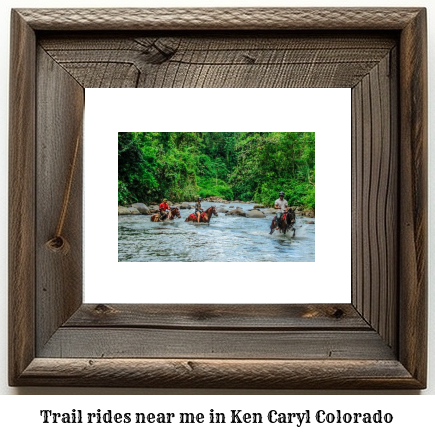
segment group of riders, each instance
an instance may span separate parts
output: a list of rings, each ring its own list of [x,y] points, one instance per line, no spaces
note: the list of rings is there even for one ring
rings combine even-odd
[[[282,224],[285,216],[286,216],[290,209],[287,199],[284,199],[285,194],[282,190],[279,194],[279,198],[274,202],[274,208],[277,210],[276,215],[272,221],[270,234],[272,234],[275,229],[281,229]],[[159,206],[159,221],[162,221],[168,218],[168,215],[171,209],[166,198],[164,198],[162,203]],[[203,199],[200,196],[195,204],[195,209],[194,214],[199,224],[201,215],[204,211],[202,207],[201,203]],[[292,219],[291,223],[294,223],[294,215]]]
[[[170,211],[170,207],[167,202],[167,198],[164,198],[162,203],[159,206],[159,220],[161,221],[166,220]],[[201,214],[205,211],[202,208],[201,201],[204,200],[200,197],[199,197],[195,205],[195,210],[194,214],[197,218],[197,222],[199,223],[201,218]]]

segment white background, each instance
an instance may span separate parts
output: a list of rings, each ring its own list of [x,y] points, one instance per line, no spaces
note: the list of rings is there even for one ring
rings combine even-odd
[[[302,411],[306,408],[314,410],[326,405],[330,408],[350,408],[363,411],[367,408],[395,412],[397,423],[388,426],[378,425],[370,428],[378,432],[397,432],[401,429],[427,431],[433,424],[434,393],[435,389],[435,351],[433,314],[435,307],[433,282],[435,276],[432,261],[435,244],[434,232],[429,226],[429,387],[424,391],[402,391],[394,392],[378,391],[366,392],[316,391],[317,395],[328,395],[332,396],[311,396],[311,391],[274,391],[270,392],[230,390],[222,391],[237,396],[214,396],[214,390],[126,390],[74,388],[8,388],[7,382],[7,178],[8,90],[9,35],[9,15],[11,7],[66,7],[187,6],[332,6],[350,7],[351,3],[347,0],[305,0],[293,1],[271,0],[227,0],[223,1],[187,0],[124,0],[72,0],[65,2],[50,0],[33,1],[3,0],[0,6],[0,57],[0,126],[0,202],[3,206],[0,210],[0,306],[0,392],[6,396],[0,396],[0,423],[7,431],[25,429],[43,429],[58,433],[60,428],[77,432],[77,427],[42,426],[37,424],[39,409],[49,406],[58,411],[66,411],[79,406],[94,408],[98,405],[105,409],[110,407],[116,411],[117,407],[131,406],[137,408],[156,408],[163,411],[200,411],[204,408],[239,406],[249,411],[266,411],[273,405],[291,411]],[[385,1],[361,0],[351,4],[357,6],[394,6],[424,6],[428,8],[429,39],[429,111],[430,139],[435,127],[435,112],[433,108],[433,97],[435,89],[435,81],[431,78],[434,69],[435,17],[435,5],[429,0],[420,1],[406,0]],[[226,432],[247,432],[253,430],[264,433],[267,426],[251,426],[225,425]],[[355,430],[367,432],[367,426],[332,425],[321,428],[322,432]],[[79,426],[81,432],[91,432],[119,429],[117,425],[107,426]],[[435,182],[433,154],[433,143],[430,147],[430,183]],[[434,191],[430,188],[429,207],[429,221],[433,220]],[[145,427],[137,425],[136,432],[153,432],[158,429],[149,426]],[[281,426],[267,431],[279,430],[286,433],[296,427]],[[106,396],[95,398],[91,394],[111,395],[118,394],[128,395],[121,398]],[[158,397],[154,394],[185,394],[181,397]],[[304,432],[318,432],[319,426],[312,425]],[[66,396],[10,396],[6,395],[39,395],[56,395],[61,394]],[[386,394],[397,394],[402,396],[382,396]],[[207,432],[211,432],[213,427],[207,425]],[[204,398],[196,393],[209,395]],[[418,394],[431,396],[417,397]],[[271,392],[272,396],[262,396]],[[194,429],[188,426],[190,432]]]
[[[85,228],[85,264],[84,271],[85,303],[349,303],[351,298],[351,89],[86,89],[84,162]],[[117,169],[117,131],[314,131],[316,143],[316,207],[315,262],[297,263],[230,263],[118,262]],[[176,289],[167,288],[157,291],[148,291],[150,287],[160,287],[163,275],[177,279]],[[274,283],[276,276],[290,280],[295,291],[283,291],[282,286]],[[339,204],[338,224],[331,226],[331,204]],[[208,282],[207,292],[192,283],[192,275],[201,282]],[[223,285],[218,277],[223,275],[227,283]],[[263,236],[268,237],[268,222]],[[102,215],[101,204],[106,204]],[[100,157],[104,151],[104,162]],[[95,243],[95,234],[99,241]]]

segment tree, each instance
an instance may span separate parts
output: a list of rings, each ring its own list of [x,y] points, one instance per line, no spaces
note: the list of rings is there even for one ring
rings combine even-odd
[[[193,200],[197,196],[219,196],[229,199],[255,200],[271,206],[280,190],[285,190],[291,204],[315,208],[315,135],[310,132],[135,132],[118,134],[118,202],[127,202],[131,200],[158,201],[164,196],[172,200]]]

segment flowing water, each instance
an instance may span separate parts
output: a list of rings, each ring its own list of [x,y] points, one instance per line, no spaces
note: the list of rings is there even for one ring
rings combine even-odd
[[[269,228],[273,215],[268,215],[264,218],[251,218],[227,216],[220,212],[218,217],[213,216],[209,225],[205,224],[185,223],[185,219],[193,210],[180,210],[181,218],[173,221],[161,222],[150,222],[150,216],[144,215],[118,216],[118,261],[147,262],[151,261],[202,262],[309,262],[315,261],[315,225],[305,223],[316,219],[296,216],[296,235],[292,238],[292,230],[285,235],[275,231],[273,235],[269,235]],[[254,204],[231,203],[223,205],[216,203],[202,202],[203,210],[213,205],[217,208],[224,206],[227,210],[231,206],[240,207],[245,211],[252,209]]]

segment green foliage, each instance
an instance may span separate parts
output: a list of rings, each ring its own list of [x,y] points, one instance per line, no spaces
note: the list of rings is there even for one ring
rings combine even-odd
[[[234,195],[232,189],[223,180],[219,179],[217,180],[209,178],[201,178],[198,183],[199,190],[198,195],[202,197],[218,196],[228,200],[234,200]]]
[[[123,205],[127,204],[128,203],[131,196],[130,192],[128,190],[127,185],[123,182],[124,181],[118,180],[118,204]]]
[[[315,209],[315,140],[314,133],[284,132],[246,132],[242,133],[232,132],[131,132],[118,134],[118,202],[141,201],[145,202],[158,201],[165,197],[173,201],[195,200],[198,195],[205,197],[218,196],[228,199],[254,200],[271,206],[278,196],[279,190],[284,190],[290,204]]]
[[[314,209],[315,205],[314,186],[315,156],[315,138],[314,133],[303,133],[286,132],[282,133],[241,133],[240,139],[236,146],[238,160],[234,171],[231,176],[231,183],[236,196],[244,200],[253,199],[271,207],[278,196],[279,191],[283,190],[290,205]]]

